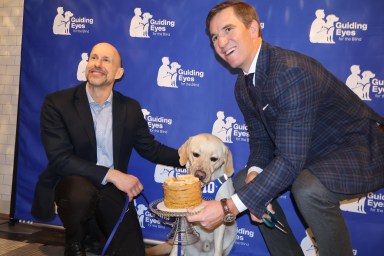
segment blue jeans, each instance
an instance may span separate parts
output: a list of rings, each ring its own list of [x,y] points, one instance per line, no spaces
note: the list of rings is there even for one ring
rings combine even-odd
[[[351,195],[334,193],[329,190],[308,170],[303,170],[294,182],[291,191],[297,206],[300,212],[307,224],[311,229],[317,243],[318,249],[321,256],[344,256],[353,255],[351,241],[348,229],[344,219],[342,211],[340,210],[339,203],[342,200],[356,198],[363,195]]]

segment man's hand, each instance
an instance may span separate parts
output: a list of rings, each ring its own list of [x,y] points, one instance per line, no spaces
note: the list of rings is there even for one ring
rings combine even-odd
[[[190,209],[189,208],[189,212],[198,212],[198,214],[191,215],[186,217],[189,222],[200,222],[201,226],[208,230],[213,230],[218,226],[223,223],[224,215],[224,211],[220,201],[211,200],[213,201],[204,201],[200,206]],[[227,203],[230,210],[233,214],[237,215],[239,212],[231,198],[227,198]]]
[[[250,212],[250,216],[253,222],[254,221],[258,223],[263,223],[262,219],[257,218],[254,214]],[[271,213],[275,214],[274,210],[273,209],[271,204],[268,204],[267,208]],[[267,214],[263,214],[263,218],[269,218],[271,217]]]
[[[137,177],[134,176],[129,174],[123,173],[119,171],[114,169],[110,169],[108,172],[106,180],[109,182],[113,183],[118,189],[124,192],[128,195],[130,202],[136,196],[141,193],[142,189],[143,191],[143,186]]]
[[[253,180],[258,174],[256,171],[253,171],[249,172],[245,180],[246,185],[247,184]]]
[[[216,228],[218,226],[223,223],[224,213],[224,212],[222,208],[221,203],[222,202],[213,200],[211,201],[203,201],[203,202],[200,206],[190,209],[187,210],[190,212],[199,212],[198,214],[190,215],[192,216],[187,216],[187,220],[190,222],[200,222],[201,226],[208,230],[212,230]]]

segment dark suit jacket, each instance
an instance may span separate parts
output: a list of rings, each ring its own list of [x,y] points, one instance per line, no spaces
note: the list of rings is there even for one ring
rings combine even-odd
[[[248,208],[258,216],[262,215],[266,202],[291,185],[302,169],[308,168],[329,190],[340,193],[353,194],[374,191],[384,185],[384,133],[379,130],[378,123],[384,124],[383,118],[376,113],[353,93],[347,86],[328,71],[317,61],[309,57],[296,52],[275,47],[263,41],[257,64],[255,75],[255,86],[252,90],[253,99],[246,87],[243,74],[239,74],[235,88],[236,99],[243,114],[250,133],[250,154],[247,166],[260,166],[264,171],[248,186],[243,187],[238,193],[240,198]]]
[[[39,177],[35,190],[35,195],[31,214],[37,219],[48,220],[54,218],[54,187],[62,176],[77,175],[87,177],[96,187],[102,187],[101,183],[107,172],[108,167],[97,166],[96,138],[92,116],[85,88],[85,83],[78,86],[51,94],[47,96],[43,105],[41,115],[41,132],[43,144],[48,158],[48,166]],[[155,163],[174,166],[179,166],[177,150],[168,147],[156,141],[149,131],[147,123],[142,114],[141,107],[137,101],[114,91],[112,107],[113,123],[113,148],[114,168],[123,172],[127,172],[128,164],[133,148],[143,157]]]

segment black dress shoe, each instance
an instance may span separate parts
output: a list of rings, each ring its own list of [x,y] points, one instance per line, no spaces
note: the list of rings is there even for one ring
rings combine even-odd
[[[65,247],[65,256],[86,256],[86,254],[84,248],[80,242],[71,242],[73,243],[66,244]]]

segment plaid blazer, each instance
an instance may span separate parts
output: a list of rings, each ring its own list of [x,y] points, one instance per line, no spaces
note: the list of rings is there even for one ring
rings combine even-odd
[[[243,115],[250,135],[250,154],[247,166],[259,166],[265,170],[252,182],[238,191],[239,197],[250,210],[258,216],[262,215],[266,202],[288,188],[303,169],[307,168],[330,190],[339,193],[353,194],[374,191],[384,186],[384,133],[379,129],[378,124],[384,124],[384,119],[356,96],[345,84],[339,80],[314,59],[300,53],[272,46],[263,40],[257,63],[254,88],[248,89],[243,74],[239,74],[235,87],[236,100]]]

